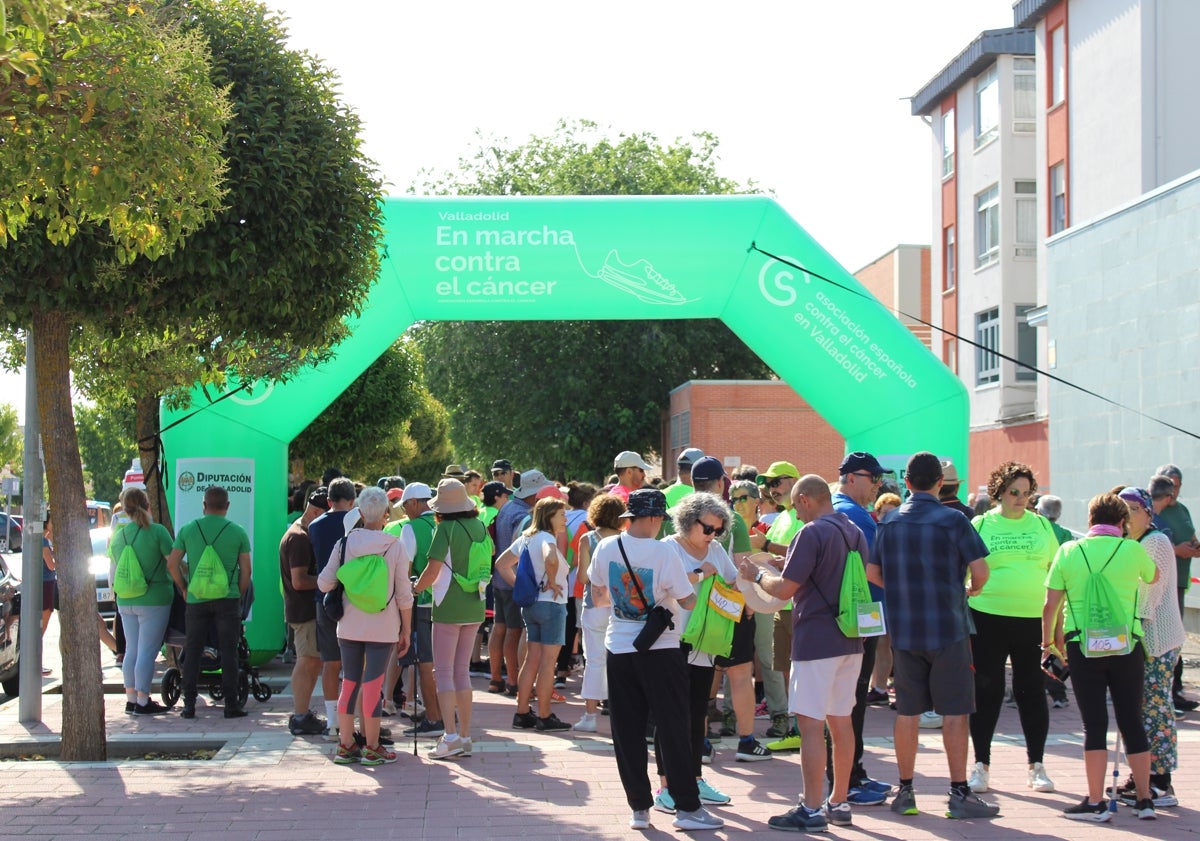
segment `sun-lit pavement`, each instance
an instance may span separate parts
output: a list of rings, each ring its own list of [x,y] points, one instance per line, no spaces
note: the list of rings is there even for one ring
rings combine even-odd
[[[116,761],[108,763],[0,762],[0,836],[27,838],[161,839],[316,839],[349,837],[502,839],[515,838],[628,838],[644,834],[627,829],[628,813],[603,717],[598,734],[540,734],[510,729],[514,701],[485,693],[485,679],[475,680],[475,753],[469,758],[435,763],[424,756],[434,741],[421,740],[414,758],[412,740],[398,739],[396,764],[373,768],[335,766],[329,759],[333,746],[317,737],[295,739],[286,732],[291,695],[278,695],[265,703],[248,701],[249,717],[228,722],[203,695],[195,722],[168,716],[132,719],[124,714],[122,694],[106,695],[107,728],[114,751],[124,739],[153,738],[165,749],[178,739],[208,739],[226,743],[214,760],[191,762]],[[1084,790],[1079,715],[1074,707],[1051,711],[1051,736],[1045,765],[1060,791],[1043,795],[1026,789],[1024,756],[1015,709],[1005,707],[993,753],[991,797],[1002,806],[1001,817],[993,821],[951,821],[944,818],[946,776],[938,731],[922,731],[917,787],[921,815],[904,819],[882,806],[856,809],[853,828],[831,828],[830,835],[884,838],[1092,838],[1096,832],[1180,839],[1200,833],[1195,793],[1200,787],[1200,713],[1180,721],[1180,766],[1174,784],[1184,806],[1161,810],[1155,823],[1137,821],[1123,808],[1113,822],[1099,827],[1064,820],[1059,811],[1079,800]],[[799,757],[793,754],[749,765],[733,761],[734,741],[725,739],[705,777],[734,798],[730,806],[713,808],[727,823],[715,836],[743,836],[753,830],[772,835],[765,821],[793,805],[800,786]],[[57,735],[61,722],[61,695],[44,696],[44,725],[19,725],[15,699],[0,706],[0,744]],[[867,715],[867,770],[878,778],[896,780],[890,736],[893,712],[873,707]],[[574,722],[582,712],[577,679],[568,684],[568,703],[555,705],[560,718]],[[265,667],[268,684],[286,691],[290,668],[277,661]],[[59,679],[56,630],[53,624],[47,638],[47,660]],[[669,815],[652,812],[652,834],[673,832]],[[104,651],[105,683],[119,685],[119,673]],[[398,733],[405,721],[386,720]]]

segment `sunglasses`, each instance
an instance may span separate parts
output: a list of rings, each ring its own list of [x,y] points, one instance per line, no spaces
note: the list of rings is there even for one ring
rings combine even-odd
[[[731,503],[735,504],[749,500],[754,499],[754,498],[748,495],[743,495],[745,496],[733,497],[730,498]]]
[[[768,488],[773,489],[778,488],[788,477],[781,476],[773,479],[769,480],[766,484]]]
[[[726,526],[713,526],[698,520],[698,522],[705,536],[714,535],[718,537],[723,536],[726,531]]]
[[[1025,491],[1015,488],[1009,488],[1007,491],[1008,495],[1014,498],[1022,497],[1026,498],[1032,495],[1033,491],[1029,490]]]
[[[879,484],[882,480],[882,474],[875,474],[863,472],[855,472],[850,475],[854,475],[870,479],[872,483]]]

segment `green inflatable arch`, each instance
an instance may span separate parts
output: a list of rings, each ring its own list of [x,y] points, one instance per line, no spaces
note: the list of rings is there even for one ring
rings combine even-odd
[[[968,395],[960,381],[772,200],[764,197],[566,197],[562,198],[399,198],[386,201],[386,260],[366,307],[332,361],[283,385],[266,385],[219,402],[163,434],[176,524],[198,516],[203,488],[214,482],[231,488],[231,517],[246,526],[252,538],[256,603],[245,633],[257,661],[268,659],[281,649],[284,637],[277,546],[285,526],[289,443],[410,325],[418,320],[721,319],[846,438],[848,449],[873,451],[888,468],[901,469],[910,453],[928,448],[967,468]],[[182,415],[163,410],[163,428]],[[795,264],[834,282],[823,280],[788,264]],[[197,392],[196,406],[210,398]]]

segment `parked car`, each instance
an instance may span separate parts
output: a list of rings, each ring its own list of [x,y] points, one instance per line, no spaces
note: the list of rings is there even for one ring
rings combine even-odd
[[[109,568],[110,560],[106,550],[111,536],[111,527],[106,527],[90,529],[90,535],[92,551],[89,561],[89,570],[94,575],[97,598],[97,607],[101,616],[107,620],[114,619],[117,611],[114,596],[109,579]]]
[[[6,696],[17,696],[19,688],[19,652],[20,582],[10,569],[4,558],[0,556],[0,686]]]
[[[6,513],[0,511],[0,552],[7,552],[16,553],[21,551],[22,539],[23,518],[18,515],[11,515],[11,525],[9,524],[10,518]]]

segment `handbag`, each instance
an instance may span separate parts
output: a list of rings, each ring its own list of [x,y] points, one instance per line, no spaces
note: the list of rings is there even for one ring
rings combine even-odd
[[[322,600],[323,608],[328,618],[336,622],[343,618],[345,610],[344,605],[344,586],[340,579],[334,589],[325,593]],[[339,561],[339,567],[345,564],[346,541],[344,537],[340,542],[341,546]]]
[[[643,653],[648,651],[663,633],[669,628],[674,629],[673,615],[668,609],[661,605],[655,605],[648,613],[643,628],[635,638],[633,644],[636,651]],[[622,543],[622,536],[618,536],[617,544],[643,607],[648,609],[649,603],[642,590],[639,579],[633,570]]]

